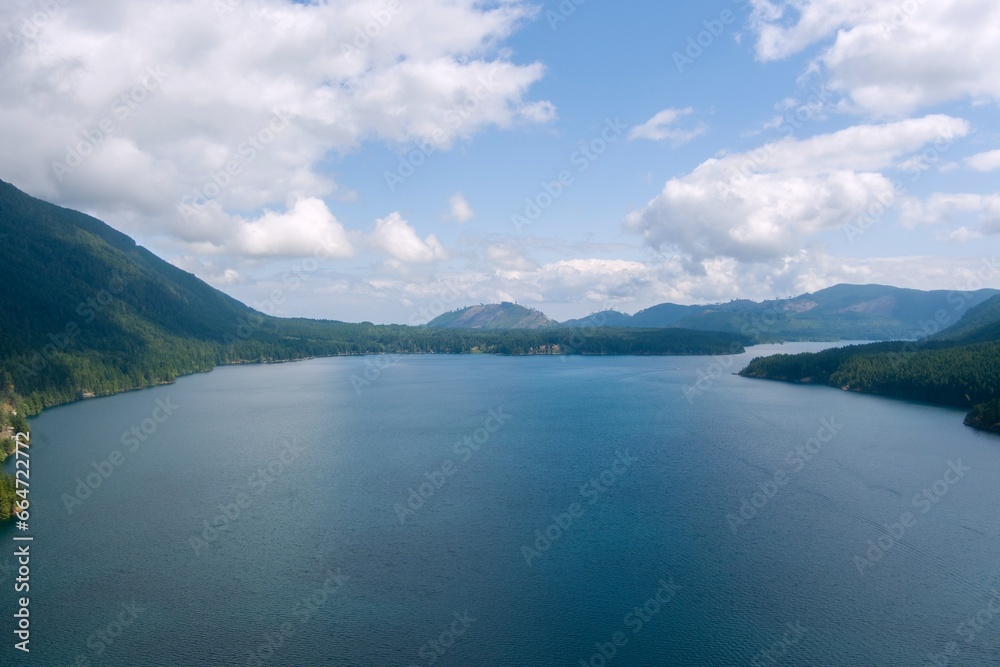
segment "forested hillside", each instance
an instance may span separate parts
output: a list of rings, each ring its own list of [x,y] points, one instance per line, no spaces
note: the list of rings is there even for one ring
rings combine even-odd
[[[966,420],[967,424],[988,430],[998,430],[997,401],[1000,396],[1000,337],[995,334],[1000,323],[1000,296],[969,311],[958,324],[939,335],[914,342],[893,342],[844,347],[813,353],[756,358],[741,372],[742,376],[796,382],[821,383],[844,389],[972,409]]]
[[[928,338],[929,341],[942,341],[954,344],[966,344],[980,342],[1000,340],[1000,296],[996,296],[970,309],[958,324]]]

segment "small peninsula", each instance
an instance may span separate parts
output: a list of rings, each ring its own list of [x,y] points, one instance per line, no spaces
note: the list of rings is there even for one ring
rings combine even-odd
[[[803,383],[825,384],[845,390],[970,409],[965,425],[1000,434],[1000,295],[970,309],[952,326],[917,341],[898,341],[850,346],[811,353],[754,358],[739,374],[744,377]]]

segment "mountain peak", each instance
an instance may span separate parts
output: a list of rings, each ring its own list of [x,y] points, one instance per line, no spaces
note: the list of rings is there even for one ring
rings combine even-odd
[[[482,304],[459,309],[442,315],[429,322],[426,326],[430,328],[445,329],[470,329],[491,330],[514,329],[538,329],[554,327],[558,324],[539,311],[510,302],[503,302],[499,304]]]

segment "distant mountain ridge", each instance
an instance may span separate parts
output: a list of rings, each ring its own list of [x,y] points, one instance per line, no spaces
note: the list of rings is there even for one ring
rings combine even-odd
[[[559,323],[550,319],[540,311],[509,302],[504,302],[499,304],[482,304],[459,309],[442,315],[429,322],[426,326],[433,329],[466,329],[489,330],[542,329],[557,327]]]
[[[914,339],[932,335],[958,322],[967,311],[1000,294],[1000,290],[986,289],[971,291],[925,291],[881,285],[860,285],[840,284],[825,289],[791,298],[758,302],[742,299],[723,303],[700,305],[659,304],[630,315],[616,311],[602,311],[583,318],[561,322],[562,327],[679,328],[703,331],[720,331],[753,336],[762,341],[795,340],[869,340]]]

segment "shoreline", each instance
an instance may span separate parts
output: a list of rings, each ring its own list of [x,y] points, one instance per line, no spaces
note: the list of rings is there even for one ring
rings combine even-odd
[[[743,352],[707,353],[690,353],[686,352],[668,353],[630,353],[624,354],[602,353],[579,353],[575,354],[545,353],[508,354],[475,352],[449,353],[421,352],[396,352],[316,355],[286,359],[240,360],[218,364],[207,370],[199,370],[181,374],[171,380],[121,389],[105,393],[86,392],[74,399],[46,406],[36,413],[26,414],[26,417],[35,417],[50,409],[85,401],[111,397],[121,394],[174,384],[178,379],[211,372],[217,369],[236,366],[268,365],[292,363],[321,359],[376,357],[391,355],[414,357],[421,356],[447,356],[454,357],[477,356],[489,356],[514,358],[527,357],[567,357],[571,356],[588,357],[651,357],[736,356],[746,353],[752,346],[744,346]]]
[[[374,357],[392,355],[412,357],[423,356],[448,356],[453,357],[476,356],[489,356],[514,358],[525,357],[568,357],[572,356],[587,357],[715,357],[719,356],[733,357],[745,354],[760,346],[769,345],[783,345],[789,343],[816,343],[836,345],[851,341],[804,341],[761,342],[750,345],[744,345],[741,352],[708,352],[695,353],[687,352],[663,353],[578,353],[572,354],[545,352],[532,352],[520,354],[505,354],[489,352],[466,352],[454,353],[412,352],[352,353],[321,355],[283,359],[245,360],[237,360],[218,364],[209,369],[180,374],[172,380],[121,389],[105,393],[88,392],[74,399],[46,406],[36,413],[25,415],[30,418],[41,414],[47,410],[84,401],[111,397],[121,394],[174,384],[178,379],[204,373],[210,373],[216,369],[236,366],[281,364],[323,359]]]
[[[83,391],[74,399],[45,406],[36,413],[25,413],[25,417],[29,420],[29,427],[26,432],[30,434],[30,419],[40,415],[45,411],[81,402],[116,396],[122,394],[175,384],[179,379],[205,373],[210,373],[217,369],[237,366],[283,364],[322,359],[376,357],[389,355],[408,356],[440,356],[463,357],[469,356],[522,357],[562,357],[571,356],[604,357],[616,356],[627,357],[725,356],[737,356],[746,352],[749,346],[744,346],[742,352],[714,353],[661,353],[639,354],[586,353],[570,354],[548,352],[542,353],[506,354],[475,352],[451,353],[417,352],[349,353],[345,354],[315,355],[285,359],[239,360],[218,364],[210,368],[181,374],[172,379],[103,393]],[[0,452],[0,467],[10,457],[6,453]]]
[[[989,426],[981,426],[973,416],[978,406],[969,408],[937,402],[924,401],[888,394],[837,386],[826,383],[816,382],[809,378],[798,379],[776,378],[763,375],[745,375],[741,372],[734,374],[749,379],[783,383],[787,384],[822,387],[826,387],[847,393],[884,398],[895,401],[903,401],[923,405],[954,409],[958,411],[967,410],[963,423],[964,425],[975,430],[1000,436],[1000,423]]]

